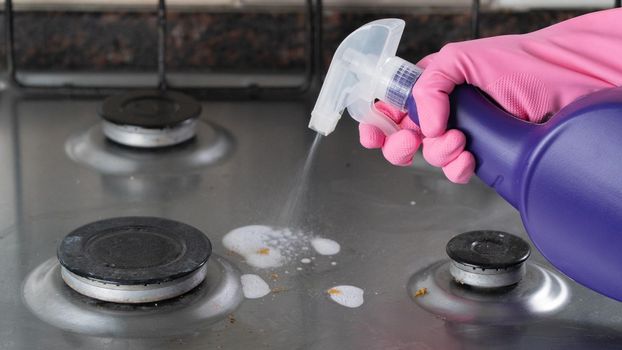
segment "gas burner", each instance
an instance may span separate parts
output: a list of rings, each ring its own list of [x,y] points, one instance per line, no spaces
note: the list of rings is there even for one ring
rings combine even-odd
[[[86,130],[78,132],[70,136],[65,144],[66,153],[71,159],[92,169],[102,174],[120,176],[135,176],[139,174],[151,176],[185,176],[191,173],[195,173],[203,168],[217,164],[227,158],[233,151],[235,147],[234,139],[228,131],[218,126],[199,119],[196,123],[196,136],[193,142],[188,142],[172,147],[165,147],[154,149],[131,148],[110,141],[103,133],[101,125],[94,125]]]
[[[446,251],[451,260],[450,272],[457,282],[474,287],[485,288],[499,288],[514,285],[522,279],[526,271],[524,263],[530,255],[530,248],[527,242],[516,236],[501,231],[471,231],[459,235],[453,238],[447,243]]]
[[[564,280],[548,269],[537,264],[526,262],[531,252],[528,243],[516,236],[507,233],[495,231],[473,231],[458,235],[449,241],[445,249],[451,260],[439,261],[412,275],[407,285],[408,292],[414,302],[427,311],[453,322],[479,324],[516,324],[550,315],[559,311],[567,304],[570,297],[569,289]]]
[[[106,137],[113,141],[126,146],[144,148],[155,148],[176,145],[192,139],[196,133],[196,126],[198,117],[201,111],[201,106],[193,97],[174,91],[142,90],[108,97],[104,102],[100,112],[103,119],[102,130]]]
[[[68,234],[61,242],[57,254],[61,267],[61,275],[66,284],[79,293],[100,300],[118,303],[148,303],[173,298],[192,290],[204,280],[206,275],[206,263],[211,253],[211,245],[209,239],[199,230],[191,226],[171,220],[151,217],[122,217],[98,221],[81,227]]]

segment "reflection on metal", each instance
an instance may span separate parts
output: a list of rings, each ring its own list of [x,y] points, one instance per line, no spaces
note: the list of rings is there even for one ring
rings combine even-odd
[[[207,264],[182,279],[162,283],[146,285],[119,285],[108,282],[85,278],[77,275],[61,266],[61,273],[62,279],[73,289],[86,296],[101,300],[118,303],[146,303],[169,299],[183,294],[191,290],[201,283],[205,278],[207,270]]]
[[[200,120],[197,124],[196,137],[186,143],[162,149],[150,150],[135,149],[118,145],[107,140],[102,131],[101,125],[95,125],[86,131],[72,136],[68,140],[65,145],[66,152],[70,158],[79,163],[86,165],[102,174],[119,175],[156,174],[160,175],[173,174],[187,174],[195,170],[218,163],[231,153],[233,149],[233,140],[229,133],[223,129]]]
[[[521,323],[550,315],[559,311],[566,305],[570,297],[570,292],[564,280],[551,271],[539,265],[531,263],[525,263],[526,270],[525,276],[521,282],[515,285],[503,288],[493,289],[485,289],[475,288],[456,282],[450,272],[451,261],[440,261],[418,272],[410,278],[407,287],[409,295],[422,308],[449,321],[482,324],[512,324]],[[427,294],[416,296],[418,290],[426,288]]]
[[[123,337],[139,336],[144,337],[160,337],[194,332],[222,319],[235,310],[243,299],[239,271],[224,258],[213,255],[206,267],[206,275],[204,283],[178,298],[156,303],[132,305],[102,302],[79,294],[67,286],[61,278],[61,268],[55,258],[49,259],[30,273],[23,286],[23,296],[28,307],[36,316],[53,326],[72,332],[101,336],[113,334]]]
[[[134,199],[139,198],[143,200],[156,199],[164,199],[173,197],[179,198],[194,192],[201,182],[201,176],[198,174],[158,176],[156,173],[152,175],[127,175],[123,176],[111,175],[105,175],[101,176],[101,182],[104,189],[118,198]]]

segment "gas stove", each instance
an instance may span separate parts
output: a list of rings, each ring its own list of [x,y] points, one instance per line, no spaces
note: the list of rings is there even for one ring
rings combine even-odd
[[[307,128],[311,101],[300,93],[308,90],[319,67],[321,16],[309,15],[312,64],[293,87],[257,88],[244,76],[236,78],[245,88],[211,89],[201,85],[203,78],[165,75],[166,23],[164,0],[158,1],[158,81],[132,72],[112,81],[128,83],[121,87],[108,83],[111,74],[56,74],[19,72],[14,63],[12,1],[6,0],[9,76],[0,78],[0,192],[3,203],[0,214],[0,349],[446,349],[622,349],[622,304],[580,286],[556,271],[530,244],[517,212],[493,191],[476,179],[466,186],[453,185],[418,156],[410,168],[390,167],[378,152],[360,148],[355,124],[347,117],[330,137],[314,142],[315,134]],[[253,97],[272,97],[264,100],[217,100],[241,91]],[[181,93],[166,82],[193,81],[200,84]],[[128,89],[135,82],[146,82],[141,89]],[[100,85],[84,87],[86,80]],[[312,144],[315,155],[308,159]],[[211,101],[197,98],[207,94]]]
[[[455,186],[418,157],[412,167],[398,168],[386,164],[379,153],[360,148],[354,123],[344,120],[332,137],[322,139],[307,181],[308,188],[299,204],[303,218],[291,228],[305,233],[301,237],[323,237],[340,243],[340,252],[329,256],[301,248],[278,267],[254,268],[246,258],[226,249],[222,240],[228,232],[247,225],[276,226],[315,136],[306,127],[310,105],[304,101],[200,102],[202,108],[195,137],[181,144],[150,149],[128,147],[106,138],[98,111],[106,98],[62,98],[22,93],[19,89],[6,88],[1,94],[0,124],[3,162],[0,190],[3,195],[0,236],[0,349],[124,348],[172,349],[237,348],[312,349],[359,348],[382,349],[597,349],[614,349],[622,347],[622,305],[576,284],[552,268],[529,242],[517,212],[477,179],[467,186]],[[174,259],[171,249],[149,247],[140,237],[157,236],[165,246],[180,247],[165,237],[177,230],[168,225],[186,230],[199,257],[183,272],[157,275],[160,283],[182,282],[177,294],[152,294],[155,279],[138,274],[123,275],[111,265],[119,263],[139,269]],[[109,233],[100,243],[106,253],[95,258],[109,265],[85,270],[73,265],[80,254],[65,258],[79,235],[89,235],[93,227]],[[334,302],[327,290],[340,285],[353,285],[363,290],[364,303],[354,309]],[[256,274],[269,284],[269,294],[257,299],[244,298],[241,275]],[[135,240],[120,240],[117,233],[152,225]],[[137,261],[115,247],[149,249]],[[106,281],[115,293],[96,294]],[[128,292],[139,298],[128,304],[122,300]],[[475,236],[459,236],[475,230]]]

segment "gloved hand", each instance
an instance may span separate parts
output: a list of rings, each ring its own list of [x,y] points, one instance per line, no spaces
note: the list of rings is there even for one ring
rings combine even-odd
[[[382,147],[386,158],[392,163],[398,165],[409,165],[422,137],[424,158],[432,165],[442,167],[445,174],[452,182],[467,183],[473,173],[475,165],[474,157],[464,149],[465,135],[458,130],[446,130],[449,113],[449,95],[456,85],[467,83],[479,87],[507,111],[518,118],[537,123],[543,122],[566,105],[582,96],[598,90],[622,85],[622,24],[622,9],[614,9],[587,14],[525,35],[509,35],[449,44],[438,52],[428,56],[416,64],[425,69],[413,90],[421,127],[421,133],[400,131],[386,138],[374,126],[360,125],[361,144],[367,148]],[[396,112],[380,107],[382,111],[394,119]],[[418,130],[413,126],[403,121],[399,124],[408,129]]]

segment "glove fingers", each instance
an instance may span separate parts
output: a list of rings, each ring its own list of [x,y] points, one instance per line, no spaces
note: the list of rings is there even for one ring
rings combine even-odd
[[[385,135],[380,129],[375,126],[369,124],[365,124],[361,123],[359,126],[359,139],[362,146],[368,149],[380,148],[384,145],[385,141]]]
[[[466,136],[460,131],[452,128],[440,136],[435,138],[423,138],[423,155],[425,160],[432,165],[438,167],[442,167],[454,160],[463,152],[466,142]]]
[[[421,136],[413,130],[403,129],[387,137],[384,145],[382,148],[383,155],[391,164],[401,166],[407,166],[411,164],[414,156],[421,143]]]
[[[467,151],[463,151],[458,157],[442,168],[443,171],[446,177],[451,181],[458,184],[464,184],[468,183],[471,177],[473,176],[475,168],[475,160],[472,154]]]

